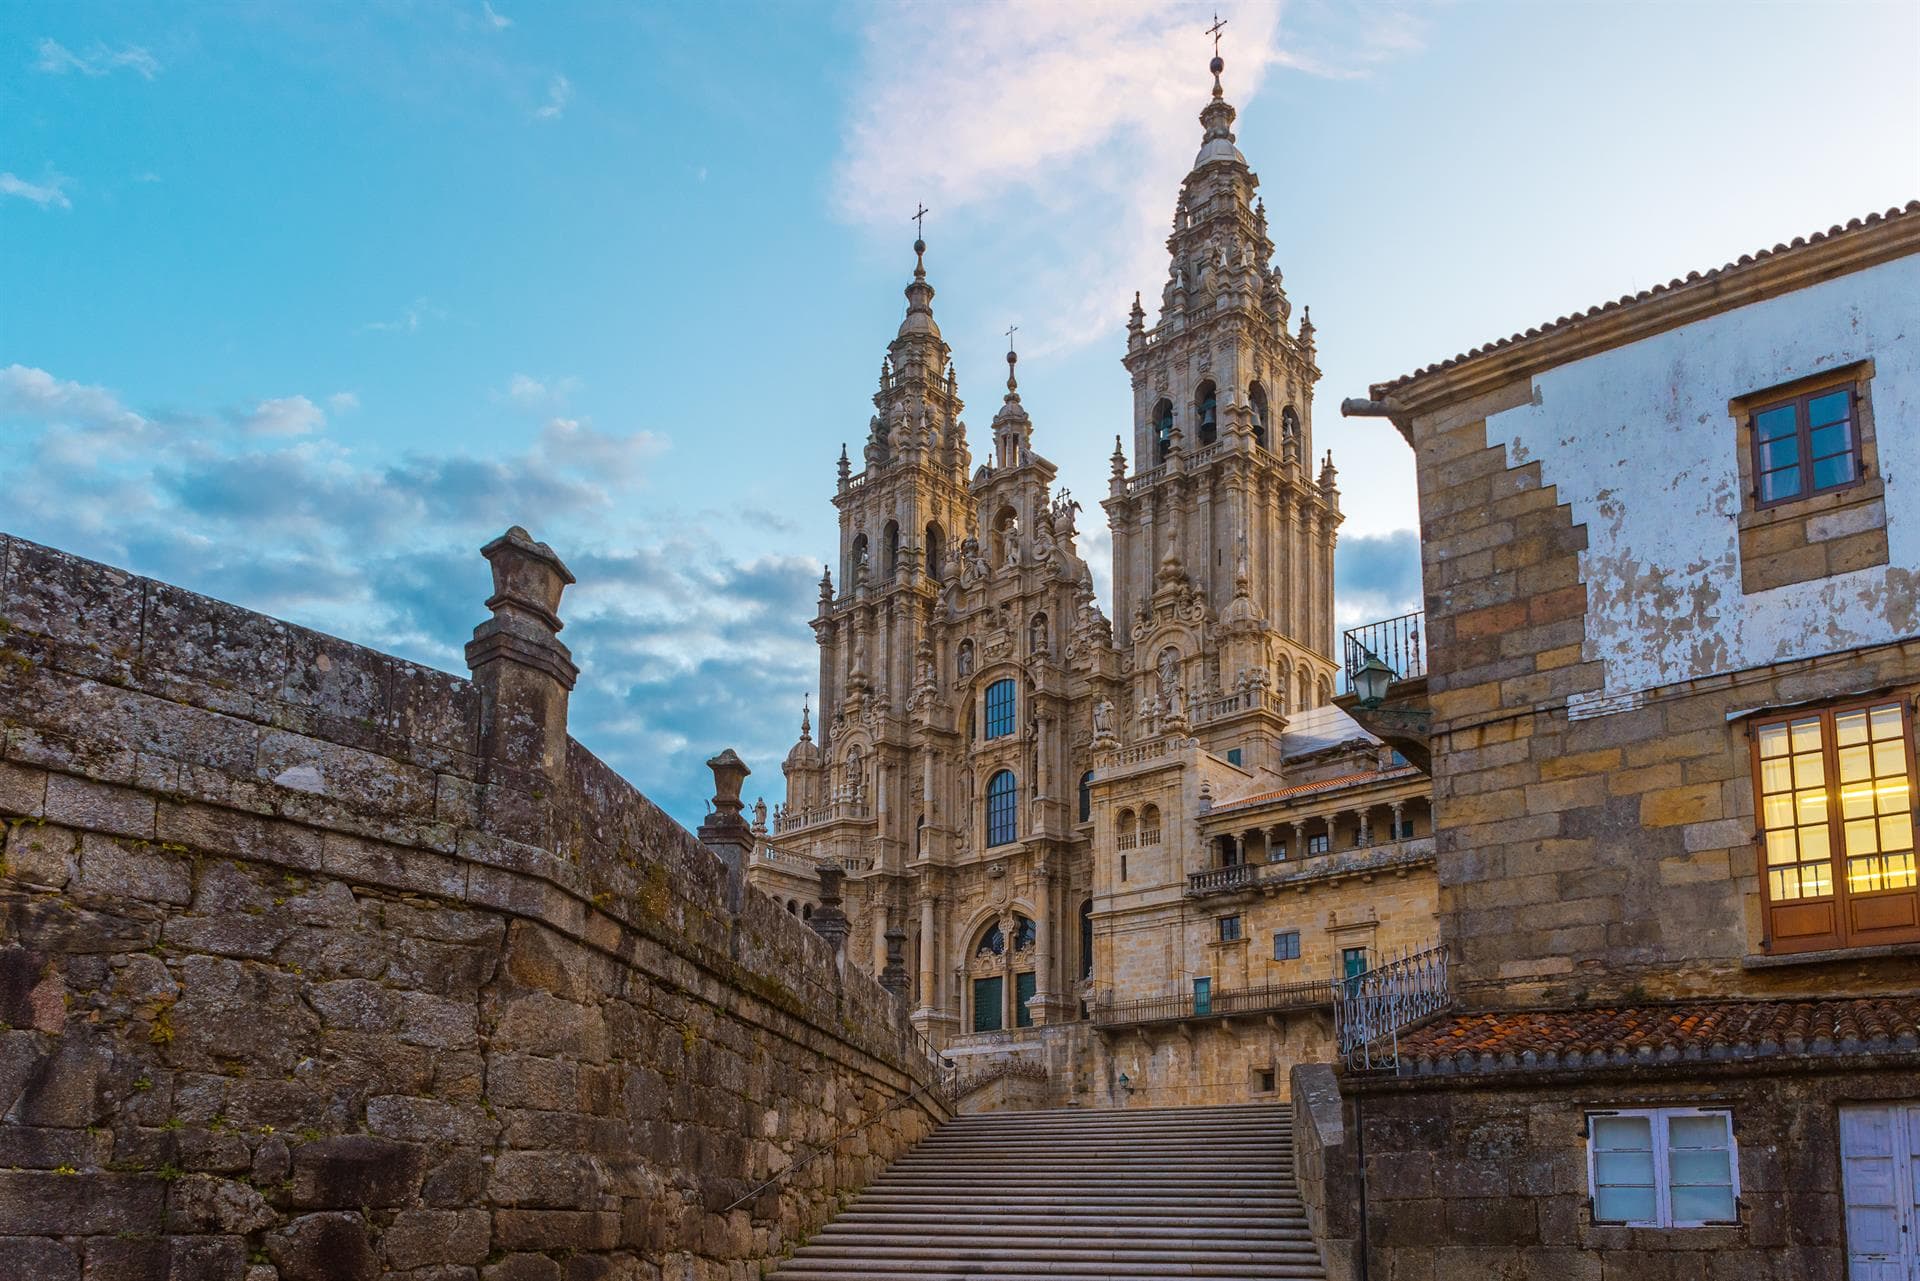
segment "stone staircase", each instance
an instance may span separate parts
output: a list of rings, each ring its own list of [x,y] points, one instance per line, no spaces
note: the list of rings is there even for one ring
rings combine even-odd
[[[927,1281],[938,1278],[1325,1278],[1294,1182],[1290,1111],[1283,1106],[1113,1111],[1065,1110],[969,1115],[952,1120],[893,1166],[773,1274],[780,1281]]]

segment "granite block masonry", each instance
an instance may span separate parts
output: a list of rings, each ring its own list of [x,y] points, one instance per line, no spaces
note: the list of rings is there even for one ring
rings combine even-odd
[[[485,547],[495,582],[462,679],[22,540],[0,537],[0,1277],[249,1281],[747,1280],[825,1219],[838,1201],[945,1117],[925,1060],[884,988],[857,970],[566,734],[567,698],[578,670],[559,638],[561,595],[573,579],[554,552],[517,527]],[[761,1184],[824,1143],[829,1153],[751,1197]]]

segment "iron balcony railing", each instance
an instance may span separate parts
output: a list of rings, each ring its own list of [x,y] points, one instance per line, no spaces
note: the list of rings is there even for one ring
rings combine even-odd
[[[1425,640],[1424,610],[1346,630],[1344,634],[1344,682],[1347,689],[1352,689],[1352,677],[1369,658],[1376,659],[1394,671],[1397,679],[1406,680],[1424,677],[1427,673]]]
[[[1257,864],[1239,864],[1190,873],[1186,889],[1188,898],[1227,893],[1260,886],[1276,886],[1349,875],[1366,875],[1433,861],[1434,840],[1431,834],[1336,851],[1326,851]]]
[[[1398,1067],[1398,1034],[1414,1023],[1448,1009],[1454,1001],[1447,945],[1438,944],[1417,952],[1407,953],[1334,985],[1333,1008],[1337,1047],[1352,1071],[1390,1071]]]
[[[1324,1008],[1335,985],[1325,980],[1289,984],[1273,984],[1237,989],[1213,989],[1204,999],[1188,993],[1122,1002],[1113,1001],[1110,993],[1102,995],[1092,1009],[1096,1026],[1114,1027],[1263,1013],[1284,1010]]]

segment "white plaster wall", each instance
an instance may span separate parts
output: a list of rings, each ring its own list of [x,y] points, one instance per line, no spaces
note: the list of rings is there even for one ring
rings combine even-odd
[[[1920,255],[1738,309],[1546,372],[1534,378],[1534,402],[1490,417],[1488,442],[1506,442],[1513,466],[1538,459],[1542,476],[1590,533],[1581,568],[1589,603],[1585,657],[1605,662],[1605,698],[1587,706],[1587,715],[1635,702],[1633,695],[1674,682],[1894,640],[1914,632],[1913,575],[1920,557]],[[1737,430],[1726,408],[1735,397],[1869,357],[1876,363],[1870,391],[1887,512],[1890,565],[1748,595],[1741,591],[1737,521],[1741,498]]]

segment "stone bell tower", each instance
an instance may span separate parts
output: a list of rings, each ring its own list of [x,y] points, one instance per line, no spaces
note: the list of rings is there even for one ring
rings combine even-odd
[[[1310,317],[1289,331],[1291,307],[1276,267],[1257,178],[1234,143],[1235,110],[1225,99],[1216,55],[1212,96],[1200,114],[1203,142],[1177,198],[1159,314],[1152,328],[1136,295],[1124,361],[1133,385],[1132,475],[1117,439],[1107,509],[1112,529],[1116,644],[1133,652],[1137,707],[1159,699],[1162,715],[1173,689],[1194,714],[1252,686],[1264,692],[1256,701],[1284,713],[1317,705],[1331,698],[1333,679],[1332,553],[1340,514],[1331,463],[1314,475],[1311,396],[1318,375]]]

